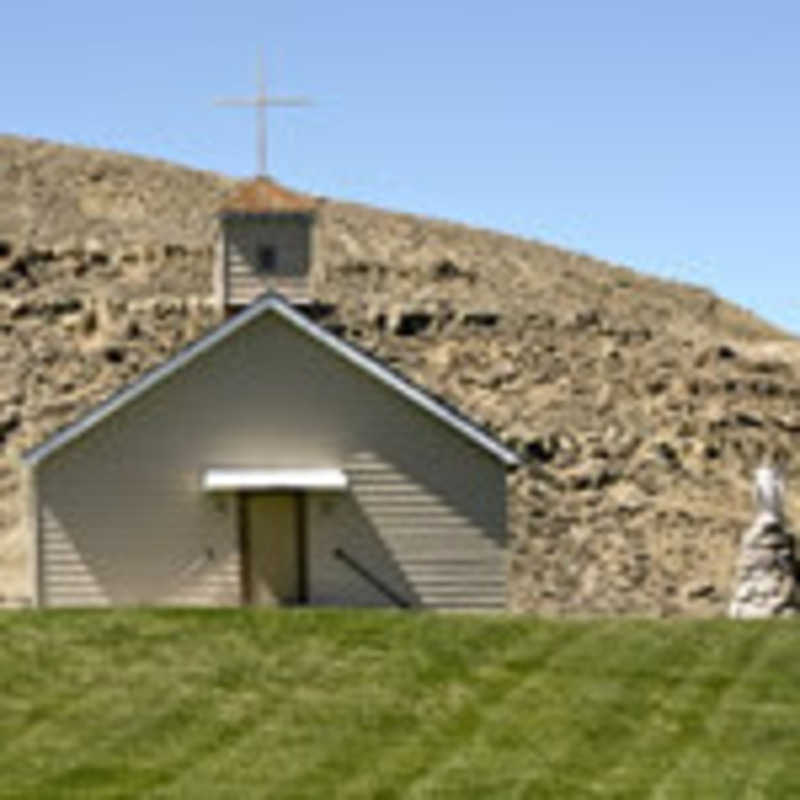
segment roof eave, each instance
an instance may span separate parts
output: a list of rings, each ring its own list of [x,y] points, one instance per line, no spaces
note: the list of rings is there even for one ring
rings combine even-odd
[[[296,210],[273,209],[257,210],[233,209],[221,209],[217,214],[218,218],[222,220],[237,218],[253,218],[264,217],[284,219],[299,218],[313,218],[317,215],[317,211],[314,207],[310,209]]]
[[[26,466],[33,468],[62,447],[75,440],[121,408],[267,311],[272,311],[353,364],[390,387],[491,454],[508,468],[520,467],[521,461],[516,453],[489,434],[447,408],[424,391],[373,358],[315,323],[291,307],[286,300],[277,293],[269,292],[249,307],[138,380],[133,384],[121,390],[79,419],[23,453],[22,460]]]

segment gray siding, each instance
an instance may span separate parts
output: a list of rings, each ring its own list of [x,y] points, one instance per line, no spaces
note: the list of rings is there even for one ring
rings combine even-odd
[[[166,604],[233,605],[241,598],[236,502],[232,495],[204,495],[199,484],[203,470],[212,466],[261,467],[340,467],[349,475],[350,489],[342,494],[310,494],[307,499],[310,599],[316,603],[380,605],[388,601],[332,554],[340,546],[412,604],[437,607],[502,606],[505,598],[505,476],[503,466],[483,450],[273,314],[255,320],[51,456],[37,467],[43,605]]]
[[[352,455],[345,468],[350,482],[350,492],[345,496],[329,495],[309,498],[309,522],[311,561],[311,601],[316,604],[391,605],[390,601],[333,554],[340,547],[410,605],[431,608],[502,608],[506,600],[506,557],[500,528],[491,525],[484,527],[468,518],[442,495],[432,491],[398,466],[371,452],[359,452]]]
[[[255,215],[227,217],[221,222],[224,239],[223,263],[224,267],[224,295],[226,306],[245,306],[269,290],[277,291],[292,302],[308,299],[310,273],[313,254],[313,219],[306,215]],[[274,270],[268,273],[259,270],[258,255],[261,246],[272,246],[275,250],[277,259]]]
[[[102,606],[108,604],[109,599],[97,576],[98,571],[92,561],[91,556],[82,556],[74,539],[50,510],[46,509],[40,520],[41,542],[40,557],[44,570],[41,600],[43,605],[58,606]]]

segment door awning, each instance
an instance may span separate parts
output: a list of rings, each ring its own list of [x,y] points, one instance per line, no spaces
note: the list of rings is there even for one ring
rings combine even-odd
[[[346,489],[348,483],[346,474],[342,470],[333,468],[305,468],[285,469],[263,468],[209,468],[203,473],[202,484],[203,491],[213,492],[244,490],[265,490],[298,489],[338,491]]]

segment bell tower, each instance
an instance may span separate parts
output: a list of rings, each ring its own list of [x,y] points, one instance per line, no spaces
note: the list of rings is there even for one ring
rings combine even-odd
[[[265,176],[238,184],[225,200],[219,211],[220,233],[214,267],[214,296],[225,317],[232,315],[267,291],[277,291],[295,306],[310,303],[310,277],[315,254],[314,235],[318,201],[311,196],[294,193]]]

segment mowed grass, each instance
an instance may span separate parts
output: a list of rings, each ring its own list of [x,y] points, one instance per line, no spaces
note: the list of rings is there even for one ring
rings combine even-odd
[[[0,798],[543,798],[800,798],[800,626],[790,622],[736,623],[725,621],[544,621],[516,618],[345,611],[242,611],[14,612],[0,615]]]

